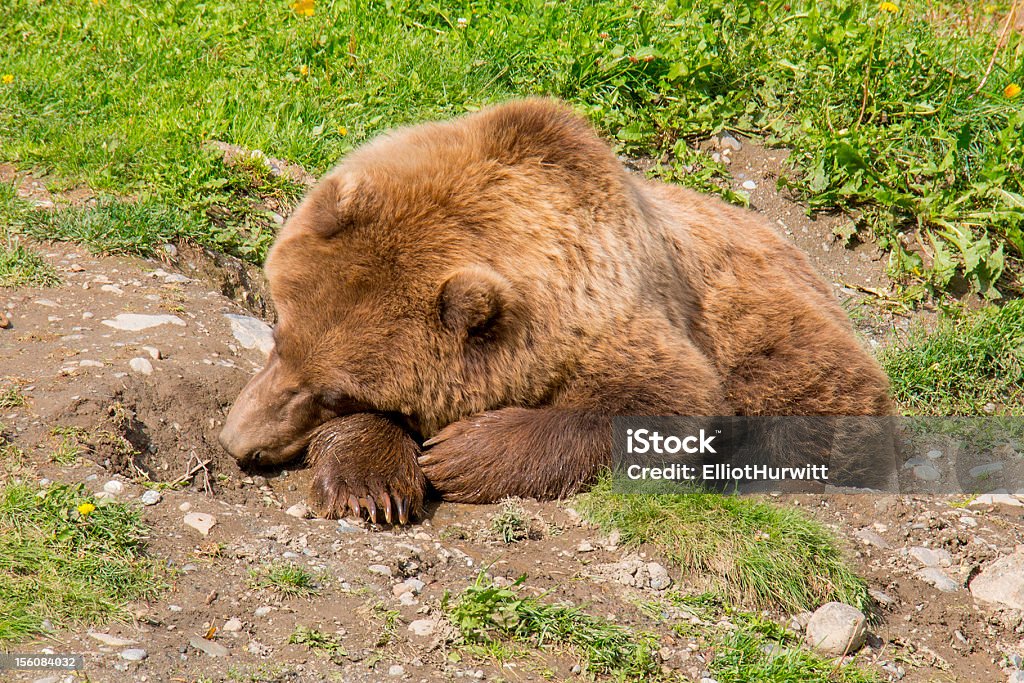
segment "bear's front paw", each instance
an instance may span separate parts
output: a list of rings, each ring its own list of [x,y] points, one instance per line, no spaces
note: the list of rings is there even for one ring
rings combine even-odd
[[[361,413],[331,420],[320,427],[314,434],[308,447],[309,461],[313,469],[310,500],[317,512],[327,518],[339,518],[349,514],[362,517],[364,512],[375,524],[380,514],[386,522],[404,524],[421,515],[427,481],[417,462],[419,449],[416,443],[405,431],[383,416],[369,413]]]
[[[423,445],[430,448],[420,455],[419,463],[432,487],[447,501],[467,503],[489,503],[517,493],[516,472],[508,470],[518,464],[509,459],[509,444],[505,439],[501,411],[493,411],[450,424]]]

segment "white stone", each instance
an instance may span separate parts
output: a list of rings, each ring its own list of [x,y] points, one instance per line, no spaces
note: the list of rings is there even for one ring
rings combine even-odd
[[[855,531],[853,535],[864,544],[873,546],[882,549],[888,549],[890,545],[881,535],[870,529],[865,528]]]
[[[130,368],[135,372],[145,375],[151,375],[153,372],[153,365],[147,358],[141,357],[137,357],[130,360],[129,363]]]
[[[104,363],[98,361],[86,359],[79,361],[79,367],[93,367],[100,368],[104,367]]]
[[[116,316],[112,319],[102,321],[103,324],[118,330],[137,331],[166,324],[172,324],[180,326],[185,326],[185,321],[174,315],[155,315],[124,313]]]
[[[747,190],[753,190],[757,188],[756,182],[751,180],[747,180],[742,183],[742,187]]]
[[[134,644],[138,641],[119,637],[111,634],[89,631],[88,635],[94,639],[106,645],[114,647],[123,647]]]
[[[159,360],[162,358],[162,354],[158,348],[151,346],[141,346],[142,350],[146,352],[152,360]]]
[[[408,630],[413,634],[420,637],[426,637],[432,635],[436,627],[436,621],[429,619],[420,619],[412,621],[409,625]]]
[[[261,618],[269,615],[272,610],[271,606],[261,606],[254,611],[254,617]]]
[[[242,623],[240,619],[236,618],[229,618],[223,625],[221,630],[227,632],[240,632],[242,629]]]
[[[866,637],[866,616],[853,606],[837,602],[830,602],[818,608],[811,617],[806,628],[806,637],[809,645],[822,652],[834,655],[843,655],[857,650],[864,644]]]
[[[372,573],[388,577],[392,577],[392,570],[385,565],[379,564],[373,564],[368,566],[368,570]]]
[[[286,510],[287,515],[301,519],[306,519],[311,517],[310,508],[304,503],[298,503],[293,505]]]
[[[978,478],[1001,471],[1003,468],[1003,462],[994,462],[970,468],[969,473],[972,478]]]
[[[579,544],[577,548],[577,552],[582,553],[586,553],[591,552],[595,550],[594,546],[588,541],[584,541]]]
[[[103,485],[103,489],[104,491],[113,495],[120,495],[124,490],[124,486],[122,482],[115,480],[110,480]]]
[[[1024,546],[1018,546],[1014,553],[998,559],[987,566],[970,582],[969,590],[975,598],[984,602],[1017,610],[1024,610]]]
[[[119,295],[123,294],[123,290],[122,290],[117,286],[112,284],[109,284],[101,286],[101,291],[112,293]]]
[[[912,547],[908,552],[909,556],[923,565],[927,567],[949,567],[952,563],[952,559],[950,553],[943,549],[935,550],[923,547]]]
[[[228,655],[229,651],[225,646],[210,640],[197,636],[192,636],[189,641],[189,644],[196,649],[200,650],[213,657],[224,657]]]
[[[933,466],[926,464],[915,466],[913,470],[914,476],[919,479],[925,481],[935,481],[939,479],[941,475],[938,469]]]
[[[979,495],[975,499],[970,502],[970,506],[991,505],[1004,505],[1016,507],[1024,506],[1024,503],[1016,497],[1004,491],[1000,492],[992,492]]]
[[[671,586],[672,580],[666,568],[658,563],[651,562],[646,565],[650,577],[649,582],[650,587],[655,590],[663,590]]]
[[[955,581],[937,567],[926,567],[919,570],[914,574],[917,578],[933,586],[941,592],[956,592],[961,588],[961,584]]]
[[[207,513],[194,512],[185,515],[184,520],[184,524],[198,531],[204,536],[208,535],[213,526],[217,524],[216,518],[212,515]]]
[[[224,314],[230,323],[232,333],[236,339],[244,348],[251,349],[257,348],[265,354],[269,354],[273,349],[274,345],[272,328],[264,322],[254,317],[232,314]]]
[[[943,457],[943,452],[940,450],[931,450],[926,453],[926,457],[930,459],[937,459]]]
[[[191,510],[192,506],[190,502],[187,501],[183,502],[179,505],[179,510],[183,512],[187,512]]]
[[[144,492],[140,498],[140,501],[145,505],[150,506],[159,503],[162,498],[161,492],[151,489]]]
[[[405,668],[401,665],[396,664],[390,666],[388,670],[388,675],[392,677],[402,677],[405,673]]]
[[[147,658],[148,654],[146,650],[139,648],[130,648],[123,650],[120,654],[121,658],[128,661],[141,661]]]

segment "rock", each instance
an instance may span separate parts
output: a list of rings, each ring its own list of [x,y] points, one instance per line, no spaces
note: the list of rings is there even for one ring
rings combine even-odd
[[[306,519],[312,517],[309,507],[304,503],[298,503],[293,505],[286,510],[287,515],[301,519]]]
[[[408,629],[412,634],[421,637],[426,637],[432,635],[436,628],[436,621],[429,619],[418,619],[413,621],[409,624]]]
[[[119,637],[111,634],[89,631],[88,635],[94,639],[106,645],[113,647],[123,647],[134,644],[138,641]]]
[[[406,606],[411,606],[419,603],[413,592],[409,591],[402,593],[399,597],[399,601],[401,605]]]
[[[214,657],[224,657],[229,654],[229,650],[224,646],[216,642],[197,636],[192,636],[189,641],[189,644],[196,649],[204,652],[208,655]]]
[[[923,481],[935,481],[939,479],[941,475],[937,468],[929,464],[922,464],[920,465],[916,465],[913,469],[913,473],[916,478]]]
[[[655,590],[663,590],[669,587],[672,582],[670,575],[664,566],[654,562],[649,562],[647,566],[649,577],[649,586]]]
[[[369,572],[383,576],[390,577],[392,576],[392,570],[388,566],[380,564],[373,564],[368,567]]]
[[[736,151],[740,151],[742,148],[741,142],[732,135],[728,133],[723,133],[719,136],[718,143],[720,148]]]
[[[970,506],[991,505],[1003,505],[1017,507],[1024,506],[1024,502],[1013,495],[1011,495],[1005,491],[994,491],[988,493],[982,494],[974,498],[969,504]]]
[[[594,546],[588,541],[582,541],[577,547],[577,552],[582,553],[586,553],[591,552],[595,550]]]
[[[753,190],[757,188],[757,183],[751,180],[747,180],[742,183],[742,187],[747,190]]]
[[[221,630],[225,632],[240,632],[243,626],[241,620],[237,618],[230,618],[222,626]]]
[[[791,617],[788,625],[790,629],[798,633],[802,633],[806,628],[814,613],[807,611],[803,611]]]
[[[141,357],[132,358],[129,364],[130,368],[134,371],[146,375],[151,375],[153,372],[153,365],[147,358]]]
[[[103,489],[104,491],[113,495],[120,495],[124,490],[124,486],[122,482],[115,480],[110,480],[103,485]]]
[[[179,505],[179,510],[183,512],[187,512],[191,510],[192,506],[190,502],[187,501],[183,502]]]
[[[888,549],[890,545],[881,535],[870,529],[864,528],[854,532],[854,536],[863,543],[882,549]]]
[[[261,618],[269,615],[272,610],[271,606],[261,606],[254,611],[254,616],[257,618]]]
[[[85,359],[79,361],[79,367],[92,367],[101,368],[105,366],[103,362],[93,360]]]
[[[926,567],[914,573],[917,578],[933,586],[942,592],[954,592],[960,589],[961,585],[955,581],[942,571],[936,567]]]
[[[923,547],[912,547],[908,552],[909,556],[926,567],[949,567],[952,563],[952,559],[950,553],[943,549],[935,550]]]
[[[1024,610],[1024,546],[1018,546],[1014,553],[998,559],[987,566],[970,582],[969,590],[975,598],[984,602],[1017,610]]]
[[[969,470],[969,475],[973,478],[980,478],[1002,470],[1003,466],[1003,462],[994,462],[974,467]]]
[[[224,314],[230,323],[232,333],[236,339],[244,348],[251,349],[257,348],[265,354],[269,354],[274,348],[273,333],[271,327],[255,317],[232,314]]]
[[[866,616],[853,606],[837,602],[830,602],[818,608],[808,622],[806,629],[807,642],[814,648],[824,653],[834,655],[844,655],[857,650],[864,644],[866,637]]]
[[[112,293],[119,295],[123,295],[123,290],[116,285],[110,284],[106,284],[101,286],[101,291]]]
[[[940,450],[931,450],[926,453],[926,457],[933,460],[943,457],[943,452]]]
[[[1009,676],[1006,683],[1024,683],[1024,671],[1013,671]]]
[[[139,498],[143,505],[151,506],[160,502],[162,498],[162,494],[156,490],[151,489],[144,492]]]
[[[164,282],[171,284],[179,284],[186,283],[191,281],[191,279],[179,273],[171,273],[164,276]]]
[[[124,313],[116,316],[112,319],[102,321],[103,324],[118,330],[137,331],[166,324],[172,324],[180,326],[185,326],[185,321],[174,315],[156,315]]]
[[[405,673],[405,668],[401,665],[396,664],[390,666],[388,670],[388,675],[392,677],[402,677]]]
[[[198,531],[204,536],[208,535],[209,531],[217,524],[217,520],[213,515],[206,513],[193,512],[185,515],[184,520],[184,524]]]
[[[137,662],[145,659],[149,656],[146,650],[139,648],[130,648],[123,650],[120,654],[121,658],[127,661],[133,661]]]
[[[152,360],[161,360],[162,356],[161,352],[158,348],[151,346],[142,346],[141,348],[147,353]]]
[[[882,591],[874,589],[869,590],[869,594],[880,606],[887,607],[892,605],[896,602],[894,598]]]

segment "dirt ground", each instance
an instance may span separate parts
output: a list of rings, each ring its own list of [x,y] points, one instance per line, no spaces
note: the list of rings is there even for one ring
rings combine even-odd
[[[119,499],[134,500],[146,491],[140,480],[188,482],[144,509],[151,554],[170,570],[171,588],[154,603],[133,605],[134,621],[85,630],[64,631],[19,650],[85,654],[88,681],[360,681],[543,680],[543,669],[552,668],[556,679],[577,679],[568,660],[492,662],[453,657],[439,603],[446,590],[458,594],[482,571],[510,580],[526,573],[528,590],[588,605],[588,611],[661,633],[666,663],[695,681],[705,676],[704,652],[643,616],[633,602],[657,592],[619,584],[606,568],[627,556],[601,532],[582,523],[566,503],[525,503],[542,534],[513,546],[503,545],[488,531],[496,506],[433,505],[427,520],[404,529],[303,518],[285,512],[304,499],[308,475],[301,465],[257,474],[242,471],[218,446],[216,436],[234,396],[265,360],[260,348],[245,348],[225,315],[270,315],[258,271],[184,246],[162,252],[163,260],[95,256],[72,244],[33,244],[64,279],[59,288],[0,290],[0,311],[6,311],[12,326],[0,330],[0,379],[20,385],[28,405],[0,411],[13,441],[29,454],[35,478],[78,483],[98,492],[112,479],[125,484]],[[916,496],[781,496],[780,504],[797,505],[833,527],[881,603],[880,620],[856,661],[890,681],[1003,681],[1012,671],[1009,660],[1023,653],[1021,616],[977,603],[965,586],[980,568],[1024,542],[1023,508],[1015,504],[958,506],[949,498]],[[752,205],[810,255],[849,306],[867,342],[877,347],[904,333],[912,319],[886,311],[865,289],[887,290],[883,257],[869,244],[846,250],[831,238],[840,216],[813,221],[774,189],[783,154],[745,143],[730,161],[737,185],[752,180]],[[282,559],[308,566],[323,577],[319,597],[286,599],[250,585],[249,569]],[[116,442],[98,443],[72,466],[51,463],[55,426],[101,427],[128,440],[138,455],[130,458]],[[298,625],[339,635],[345,655],[334,659],[287,641]],[[939,568],[956,586],[945,593],[918,577],[923,566],[913,548],[949,551]],[[173,316],[161,324],[132,332],[104,324],[121,314]],[[206,537],[183,523],[186,512],[211,513],[217,522]],[[149,656],[137,663],[120,657],[126,647],[144,648]],[[13,681],[48,680],[42,673],[22,672]],[[408,590],[407,577],[424,583],[419,592]],[[645,559],[670,564],[647,550]],[[785,625],[792,615],[774,614]]]

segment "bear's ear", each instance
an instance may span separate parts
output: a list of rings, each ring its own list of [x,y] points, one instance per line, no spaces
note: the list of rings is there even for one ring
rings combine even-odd
[[[335,174],[324,179],[308,198],[308,218],[306,223],[313,232],[322,237],[329,238],[346,230],[355,223],[360,212],[365,210],[370,190],[367,183],[351,174]]]
[[[504,327],[513,321],[515,307],[515,294],[508,280],[492,269],[482,266],[472,266],[460,270],[449,277],[443,285],[438,300],[438,309],[442,324],[451,331],[465,335],[469,338],[489,338],[494,336]]]

